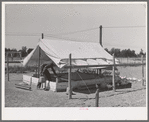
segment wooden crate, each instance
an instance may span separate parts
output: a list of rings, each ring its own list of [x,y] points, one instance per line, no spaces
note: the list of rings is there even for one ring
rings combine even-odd
[[[32,76],[24,75],[23,76],[23,82],[28,84],[29,85],[33,84],[32,83]]]
[[[39,80],[39,78],[33,77],[32,77],[31,81],[32,79],[32,84],[37,85]]]

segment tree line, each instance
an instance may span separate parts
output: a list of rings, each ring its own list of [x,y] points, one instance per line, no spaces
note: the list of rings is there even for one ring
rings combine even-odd
[[[121,50],[117,48],[113,48],[110,50],[109,51],[106,47],[105,49],[108,53],[112,55],[115,54],[115,57],[141,57],[141,55],[142,55],[146,56],[146,52],[145,54],[142,49],[141,49],[139,53],[137,55],[136,52],[134,50],[126,49]],[[22,57],[26,57],[33,49],[32,48],[28,48],[28,50],[26,46],[22,46],[22,49],[18,50],[14,48],[10,49],[11,48],[5,48],[5,55],[6,57],[6,53],[9,52],[15,52],[17,53],[13,53],[13,56],[14,57],[20,57],[20,55],[16,52],[20,52],[21,56]],[[12,55],[10,54],[8,54],[8,57],[11,57]]]
[[[22,46],[22,49],[18,50],[14,48],[10,49],[11,48],[5,48],[5,57],[7,54],[7,52],[10,52],[10,53],[8,53],[8,57],[13,57],[11,56],[16,57],[26,57],[33,49],[32,48],[28,48],[28,50],[26,46]],[[13,52],[12,56],[11,53],[12,51]],[[20,52],[21,55],[19,55]],[[16,52],[16,53],[15,54],[15,52]]]
[[[105,49],[108,53],[112,55],[115,54],[115,57],[141,57],[141,55],[146,56],[146,53],[143,52],[143,50],[142,48],[138,54],[134,51],[135,50],[125,49],[121,50],[117,48],[113,48],[110,50],[109,51],[106,47]]]

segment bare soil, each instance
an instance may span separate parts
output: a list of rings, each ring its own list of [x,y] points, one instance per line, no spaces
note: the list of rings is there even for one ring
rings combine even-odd
[[[25,90],[23,89],[19,89],[15,87],[15,83],[19,83],[22,82],[22,74],[10,73],[10,81],[7,81],[7,74],[5,77],[5,107],[95,107],[95,95],[96,89],[89,89],[83,90],[73,91],[74,95],[72,95],[72,99],[68,99],[68,95],[66,95],[66,92],[55,92],[51,91],[37,90],[35,85],[32,86],[32,91]],[[99,92],[99,107],[145,107],[146,105],[146,86],[142,86],[140,81],[136,81],[132,83],[132,88],[118,89],[114,93],[112,90],[110,91]]]

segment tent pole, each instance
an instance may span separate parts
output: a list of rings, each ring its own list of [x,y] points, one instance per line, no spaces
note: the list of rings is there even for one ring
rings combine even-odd
[[[42,40],[44,38],[44,34],[42,32]]]
[[[99,40],[100,38],[99,42],[102,47],[103,47],[102,42],[102,25],[100,25],[99,29],[100,27],[100,35]],[[100,69],[98,69],[99,76],[100,75],[101,75],[102,70]]]
[[[38,66],[38,79],[40,75],[40,60],[41,50],[39,46],[39,53]],[[42,40],[44,38],[44,34],[42,32]]]
[[[68,69],[68,99],[71,99],[72,98],[72,94],[71,83],[71,67]],[[71,54],[69,54],[69,66],[71,66],[71,58]]]
[[[40,75],[40,46],[39,48],[39,52],[38,65],[38,79]]]
[[[38,65],[38,79],[40,75],[39,76],[40,72],[40,46],[39,48],[39,52]]]

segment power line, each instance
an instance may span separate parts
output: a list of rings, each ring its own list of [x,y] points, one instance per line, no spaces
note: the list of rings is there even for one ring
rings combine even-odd
[[[31,34],[31,33],[21,32],[7,32],[4,34]],[[32,34],[36,35],[40,35],[42,33],[33,33]]]
[[[59,35],[66,35],[78,33],[83,32],[95,30],[100,28],[95,27],[97,28],[92,28],[83,30],[70,32],[64,33],[53,34],[56,36]],[[52,34],[48,34],[46,35],[50,35]]]
[[[46,35],[46,34],[43,36],[49,37],[56,38],[60,39],[74,41],[78,41],[75,39],[73,39],[61,37],[55,35],[49,34],[51,35]],[[39,35],[25,34],[18,34],[14,33],[16,34],[6,34],[6,36],[29,36],[27,37],[32,36],[41,36],[41,34]]]
[[[48,36],[52,36],[65,35],[73,34],[78,33],[89,31],[96,30],[100,28],[98,27],[94,28],[91,28],[77,31],[69,32],[65,33],[51,34],[45,34]],[[16,35],[21,36],[39,36],[42,34],[40,33],[31,33],[33,34],[29,33],[24,33],[16,32],[18,33],[11,32],[7,32],[6,35],[7,35],[11,36],[9,35],[14,36],[12,35],[18,36]],[[104,26],[106,27],[103,26],[103,28],[142,28],[147,26],[106,26],[108,27]]]
[[[4,34],[7,36],[41,36],[41,33],[33,33],[19,32],[8,32]]]
[[[59,37],[55,35],[45,35],[46,37],[50,37],[60,39],[72,41],[77,41],[81,42],[79,40],[67,38],[65,37],[66,38],[62,37]]]
[[[99,29],[99,27],[95,27],[97,28],[92,28],[78,31],[76,31],[65,33],[53,34],[57,36],[58,35],[66,35],[73,34],[77,33],[82,32],[90,31]],[[145,26],[110,26],[112,27],[108,26],[110,27],[104,27],[103,25],[103,28],[138,28],[147,27]],[[52,34],[47,34],[50,35]]]
[[[21,34],[23,35],[15,34],[6,34],[6,36],[42,36],[40,35],[30,35],[32,34],[28,35],[27,34],[25,35]]]
[[[108,26],[110,27],[102,27],[105,28],[142,28],[147,26],[110,26],[112,27]]]

